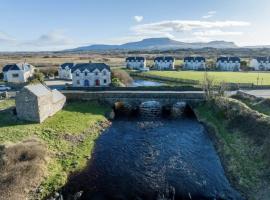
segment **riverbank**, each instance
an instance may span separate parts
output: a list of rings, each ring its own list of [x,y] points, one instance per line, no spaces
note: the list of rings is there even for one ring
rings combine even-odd
[[[31,163],[27,158],[36,159],[36,152],[32,149],[25,146],[22,141],[29,141],[37,140],[46,151],[46,164],[41,167],[38,162],[35,166],[35,170],[43,170],[44,172],[38,185],[23,184],[23,188],[8,195],[9,199],[17,199],[11,197],[17,193],[24,193],[28,191],[27,198],[34,199],[41,199],[62,187],[66,182],[69,175],[74,172],[79,171],[84,168],[87,162],[90,158],[91,152],[94,146],[94,141],[105,128],[110,124],[105,117],[105,114],[109,109],[96,103],[82,102],[73,102],[67,104],[62,111],[58,112],[56,115],[48,119],[43,124],[36,124],[18,120],[13,114],[11,110],[3,111],[0,116],[0,142],[2,151],[0,151],[0,164],[4,167],[8,162],[1,162],[8,158],[8,146],[16,144],[20,144],[21,153],[16,153],[16,157],[12,158],[27,168],[27,164]],[[1,108],[8,108],[12,103],[12,101],[8,102],[2,101],[0,105]],[[1,173],[0,180],[6,181],[9,176],[5,174]],[[20,179],[25,179],[25,174],[20,173]],[[14,185],[19,184],[12,179],[10,184]],[[1,190],[1,183],[0,185],[0,191],[11,192],[6,190]],[[40,160],[45,159],[41,156]],[[29,177],[31,174],[27,173]],[[34,177],[35,173],[31,175]]]
[[[270,145],[270,138],[269,134],[270,126],[270,117],[256,111],[250,108],[243,103],[237,100],[226,98],[220,98],[201,105],[194,109],[198,118],[207,128],[219,154],[226,172],[227,176],[234,187],[244,195],[247,199],[256,199],[265,200],[269,199],[270,193],[269,167],[270,159],[268,152]]]

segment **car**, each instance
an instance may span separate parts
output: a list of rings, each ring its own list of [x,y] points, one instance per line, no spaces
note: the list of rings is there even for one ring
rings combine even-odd
[[[11,88],[4,85],[0,85],[0,91],[6,91],[11,90]]]

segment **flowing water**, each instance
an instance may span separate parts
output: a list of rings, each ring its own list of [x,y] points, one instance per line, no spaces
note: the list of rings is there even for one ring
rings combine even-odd
[[[69,192],[73,193],[83,190],[83,195],[81,199],[190,199],[194,200],[213,199],[242,199],[239,195],[230,185],[226,177],[218,156],[204,128],[196,119],[185,118],[178,120],[169,120],[163,119],[152,122],[145,122],[139,119],[129,120],[120,119],[113,121],[112,125],[100,136],[96,142],[93,154],[88,167],[84,172],[73,177],[69,183]]]

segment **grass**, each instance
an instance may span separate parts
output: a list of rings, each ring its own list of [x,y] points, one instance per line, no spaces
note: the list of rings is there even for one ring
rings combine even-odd
[[[252,83],[256,85],[257,85],[257,79],[259,76],[259,80],[258,84],[261,85],[270,85],[270,73],[265,73],[245,72],[208,72],[208,75],[213,78],[215,82],[220,83],[220,82],[237,83]],[[204,72],[200,71],[148,71],[150,72],[145,72],[145,74],[169,78],[176,78],[188,80],[193,80],[202,82],[204,78]]]
[[[214,129],[214,138],[216,139],[217,143],[218,152],[220,152],[226,171],[234,185],[248,197],[248,199],[254,199],[257,194],[258,194],[263,181],[262,178],[266,170],[267,164],[260,147],[256,146],[253,140],[240,130],[229,128],[230,121],[224,117],[224,114],[213,109],[213,105],[207,103],[197,107],[195,111],[199,119],[210,127]]]
[[[8,99],[6,100],[0,100],[0,110],[2,110],[15,106],[15,100],[13,99]]]
[[[107,121],[103,114],[109,109],[96,103],[82,102],[74,102],[68,104],[64,109],[52,117],[47,119],[43,124],[35,124],[17,120],[15,116],[8,112],[2,113],[0,116],[0,144],[12,142],[15,143],[30,137],[36,137],[45,143],[51,153],[48,169],[48,175],[41,185],[40,190],[39,198],[43,198],[47,195],[63,186],[65,183],[69,174],[73,172],[81,169],[85,166],[94,145],[94,141],[98,136],[103,128],[108,125]],[[2,103],[3,104],[8,105],[8,103]]]

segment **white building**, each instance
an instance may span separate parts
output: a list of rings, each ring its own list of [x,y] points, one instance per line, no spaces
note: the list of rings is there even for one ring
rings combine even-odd
[[[250,62],[250,67],[257,71],[266,71],[270,70],[270,57],[259,57],[255,59],[252,59]]]
[[[73,63],[65,63],[61,65],[60,64],[58,71],[59,77],[60,79],[64,79],[71,80],[72,78],[72,74],[71,69],[76,65]]]
[[[174,65],[175,63],[175,59],[173,57],[169,56],[165,56],[163,57],[157,57],[154,59],[154,63],[155,69],[160,70],[173,70],[175,69]]]
[[[217,68],[222,71],[240,71],[240,65],[241,65],[240,63],[241,61],[239,57],[220,57],[217,59],[216,66]]]
[[[85,87],[102,86],[106,86],[110,85],[111,81],[111,71],[109,66],[103,63],[79,63],[81,64],[76,64],[72,69],[72,78],[73,86],[76,87]]]
[[[143,57],[127,57],[126,60],[126,67],[129,69],[141,70],[145,70],[146,68],[146,59]]]
[[[184,69],[191,70],[204,70],[206,67],[206,59],[203,57],[185,57],[184,60]]]
[[[15,83],[22,83],[27,82],[30,77],[33,76],[34,72],[34,67],[31,65],[27,63],[18,63],[16,64],[10,64],[6,65],[3,67],[3,71],[4,81]]]

